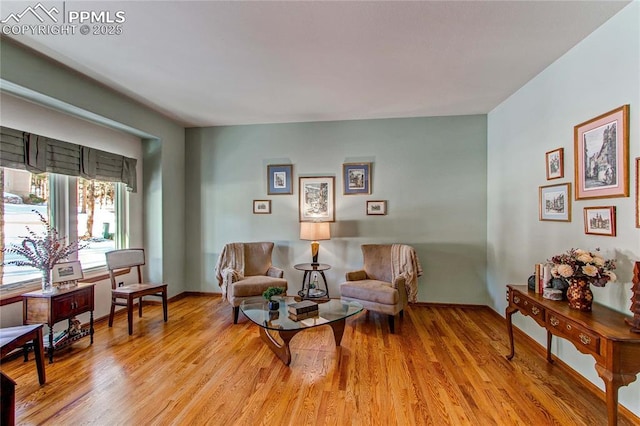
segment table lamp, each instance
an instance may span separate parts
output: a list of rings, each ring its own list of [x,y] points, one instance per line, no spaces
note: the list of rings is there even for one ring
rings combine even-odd
[[[305,240],[312,241],[311,245],[312,261],[311,266],[319,266],[318,259],[319,245],[318,240],[330,240],[330,226],[329,222],[300,222],[300,239]]]

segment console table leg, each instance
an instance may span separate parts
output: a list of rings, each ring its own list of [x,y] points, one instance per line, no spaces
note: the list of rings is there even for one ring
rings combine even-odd
[[[552,333],[551,332],[547,330],[547,360],[549,363],[553,363],[553,361],[551,353]]]
[[[507,307],[505,314],[507,322],[508,333],[510,345],[510,353],[506,357],[509,361],[514,357],[515,353],[513,333],[512,319],[512,315],[519,310]]]

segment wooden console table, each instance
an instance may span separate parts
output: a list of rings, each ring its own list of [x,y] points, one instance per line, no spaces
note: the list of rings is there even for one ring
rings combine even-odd
[[[630,332],[630,327],[625,322],[625,315],[594,302],[592,312],[584,312],[569,308],[567,301],[555,301],[544,299],[541,295],[528,291],[527,286],[507,285],[507,304],[506,315],[511,351],[507,357],[510,361],[515,354],[513,336],[512,315],[519,311],[524,315],[529,316],[547,330],[547,360],[552,363],[551,348],[552,335],[568,339],[580,352],[593,356],[596,361],[595,367],[599,376],[603,379],[605,386],[608,421],[609,426],[617,424],[618,389],[635,381],[640,368],[640,334]]]
[[[79,339],[88,336],[92,345],[94,332],[93,323],[94,297],[94,283],[82,283],[73,288],[65,289],[57,289],[50,293],[44,293],[40,291],[35,291],[23,294],[23,324],[37,324],[46,323],[49,327],[48,342],[45,342],[49,358],[49,363],[53,363],[53,355],[54,351],[68,346]],[[77,330],[71,330],[72,320],[75,316],[90,311],[90,327]],[[53,324],[64,320],[69,320],[69,328],[65,337],[59,341],[54,342]]]

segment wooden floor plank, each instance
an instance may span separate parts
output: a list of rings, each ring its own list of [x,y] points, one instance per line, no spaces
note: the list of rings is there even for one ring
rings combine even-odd
[[[280,425],[410,425],[583,425],[606,424],[606,403],[559,366],[548,364],[537,348],[518,340],[518,352],[513,361],[507,361],[508,343],[504,320],[490,310],[441,306],[411,306],[396,324],[396,334],[389,334],[386,316],[366,312],[348,319],[341,347],[336,348],[330,327],[320,327],[297,334],[291,342],[292,362],[288,368],[259,339],[258,328],[241,315],[237,325],[231,322],[231,308],[218,297],[187,297],[169,303],[169,323],[163,323],[160,305],[145,306],[143,318],[135,318],[134,335],[128,336],[125,316],[118,314],[112,329],[103,320],[96,324],[95,343],[91,346],[85,338],[70,349],[56,354],[53,364],[47,364],[47,384],[39,386],[33,362],[23,363],[20,357],[4,361],[1,369],[16,381],[16,419],[18,424],[65,424]],[[629,425],[638,420],[621,417],[619,425]]]

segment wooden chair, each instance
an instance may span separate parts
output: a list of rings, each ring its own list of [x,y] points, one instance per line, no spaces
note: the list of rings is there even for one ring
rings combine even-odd
[[[167,284],[158,284],[144,283],[142,279],[141,266],[145,264],[145,255],[143,249],[123,249],[111,251],[106,253],[106,260],[112,286],[112,301],[109,318],[109,327],[112,327],[115,310],[115,306],[126,306],[128,318],[128,332],[130,336],[133,331],[133,304],[135,299],[138,299],[138,305],[139,317],[142,317],[143,296],[152,296],[161,298],[163,307],[164,320],[166,323],[168,319],[167,302]],[[138,279],[137,283],[128,285],[118,286],[116,282],[116,272],[120,270],[133,267],[137,267],[137,275]]]

